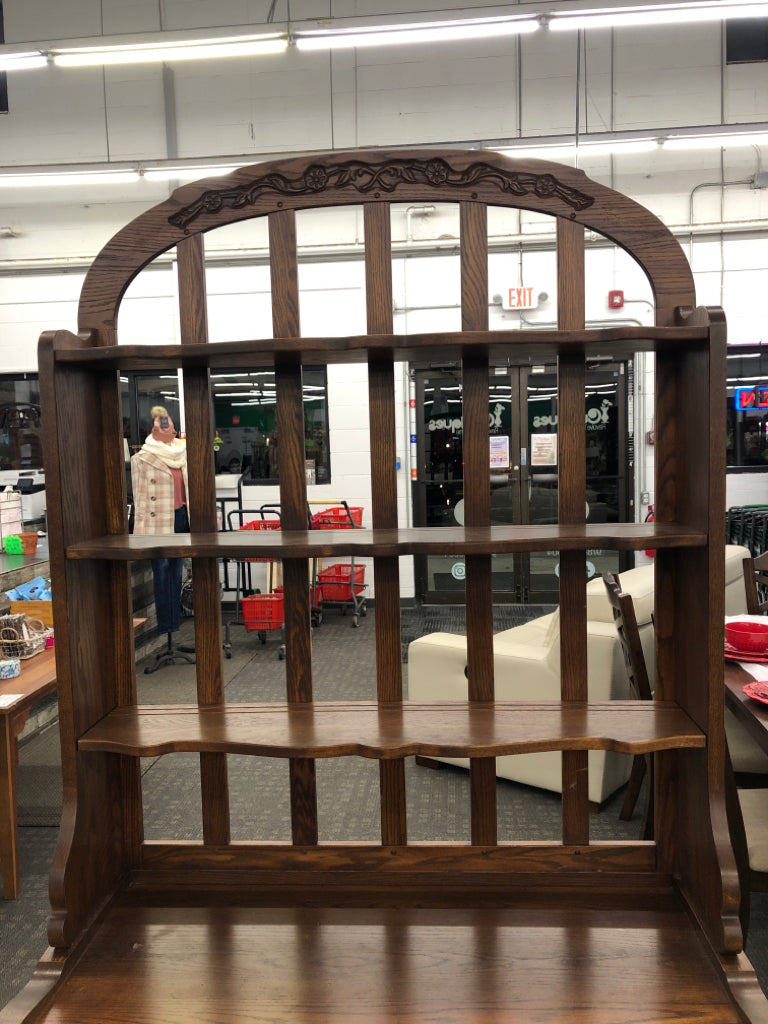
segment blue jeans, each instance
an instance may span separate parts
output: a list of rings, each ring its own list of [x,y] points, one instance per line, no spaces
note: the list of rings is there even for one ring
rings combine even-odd
[[[181,603],[181,592],[184,560],[180,558],[162,558],[151,560],[157,621],[158,634],[166,634],[178,631],[180,627]],[[186,506],[183,506],[175,511],[174,533],[184,533],[189,531],[189,525]]]

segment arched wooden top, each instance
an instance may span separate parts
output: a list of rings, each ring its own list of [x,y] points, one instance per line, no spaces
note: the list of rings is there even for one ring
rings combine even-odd
[[[689,264],[678,242],[656,216],[629,198],[588,178],[582,171],[543,160],[515,160],[495,152],[456,150],[381,150],[287,159],[240,168],[225,177],[204,179],[178,188],[170,198],[135,219],[111,239],[94,261],[82,288],[78,321],[80,330],[95,329],[98,345],[115,344],[118,306],[129,283],[144,266],[186,237],[249,218],[259,217],[281,210],[326,207],[365,203],[474,202],[539,211],[578,223],[614,241],[643,267],[656,299],[656,323],[661,326],[673,325],[675,307],[695,305],[694,283]]]

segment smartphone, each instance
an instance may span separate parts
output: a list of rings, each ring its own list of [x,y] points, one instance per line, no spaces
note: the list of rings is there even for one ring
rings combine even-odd
[[[169,426],[169,418],[166,416],[159,417],[159,421],[161,429],[167,429]]]

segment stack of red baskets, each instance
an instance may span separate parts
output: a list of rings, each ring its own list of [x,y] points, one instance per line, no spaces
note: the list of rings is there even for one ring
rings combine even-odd
[[[244,625],[247,630],[264,633],[281,628],[284,620],[284,597],[282,591],[273,593],[248,595],[240,599]],[[278,531],[282,528],[279,517],[270,519],[256,519],[242,525],[240,531]],[[247,557],[243,561],[254,562],[271,562],[275,560],[270,557]]]
[[[354,596],[361,593],[365,588],[365,565],[354,565],[350,563],[337,563],[320,570],[318,576],[321,601],[337,602],[354,601]],[[312,529],[329,530],[362,528],[363,507],[334,506],[317,513],[311,517]]]

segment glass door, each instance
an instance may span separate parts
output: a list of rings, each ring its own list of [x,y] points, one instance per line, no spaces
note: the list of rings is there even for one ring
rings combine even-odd
[[[549,524],[558,521],[557,417],[557,378],[555,366],[499,368],[492,372],[489,384],[489,453],[491,489],[491,520],[493,524]],[[414,520],[417,525],[446,526],[463,524],[462,385],[460,367],[448,367],[415,372],[418,474],[414,487]],[[628,437],[625,364],[611,364],[588,369],[585,402],[587,478],[587,523],[631,521],[629,504],[631,464]],[[495,598],[500,603],[556,603],[558,599],[558,551],[493,555],[492,566]],[[430,603],[464,603],[464,563],[462,557],[424,556],[416,560],[417,596]],[[624,567],[617,552],[598,549],[587,551],[587,578]]]

